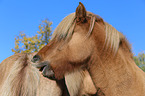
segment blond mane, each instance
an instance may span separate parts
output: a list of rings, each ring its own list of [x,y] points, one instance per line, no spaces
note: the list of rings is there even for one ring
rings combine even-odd
[[[71,13],[71,14],[65,17],[59,24],[55,30],[52,36],[52,40],[55,39],[59,40],[58,41],[62,40],[67,41],[70,39],[73,34],[74,28],[76,23],[75,20],[75,13]],[[104,43],[105,48],[111,48],[111,49],[114,53],[114,55],[117,51],[119,47],[119,44],[121,39],[125,39],[124,35],[118,31],[111,25],[106,22],[103,21],[105,25],[105,29],[106,33],[105,36],[106,34],[105,41],[105,45]],[[91,19],[90,26],[88,33],[87,32],[86,37],[89,37],[92,31],[96,20],[101,18],[102,19],[101,17],[90,12],[87,12],[87,17],[88,15]],[[128,47],[130,47],[129,44]]]
[[[6,77],[6,79],[1,82],[3,83],[0,90],[0,96],[36,96],[37,89],[39,82],[38,83],[39,79],[39,73],[37,69],[35,68],[31,68],[31,69],[30,71],[28,67],[33,67],[31,66],[26,65],[28,64],[32,64],[28,61],[31,61],[27,58],[29,58],[27,54],[22,54],[22,55],[17,54],[15,59],[17,60],[15,61],[13,61],[12,57],[10,57],[6,60],[12,60],[10,61],[15,63],[10,63],[14,65],[10,65],[11,66],[13,66],[10,69],[6,67],[9,67],[9,65],[8,65],[6,64],[1,64],[1,66],[2,68],[7,68],[8,70],[7,69],[5,73],[1,72],[4,74],[2,78]],[[7,71],[8,71],[10,72],[7,73]]]
[[[111,25],[106,22],[105,23],[105,27],[106,29],[105,28],[106,32],[105,44],[106,48],[110,47],[114,53],[114,55],[117,51],[119,47],[120,41],[121,39],[125,38],[123,34],[118,31]]]
[[[67,39],[71,37],[72,36],[75,25],[75,21],[74,23],[75,19],[75,13],[73,13],[67,16],[62,20],[54,31],[54,33],[52,35],[52,41],[55,37],[56,38],[59,40],[64,39],[68,38]]]

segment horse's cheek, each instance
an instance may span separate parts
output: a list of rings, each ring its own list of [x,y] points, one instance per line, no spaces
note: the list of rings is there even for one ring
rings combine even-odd
[[[85,60],[87,57],[88,59],[88,55],[89,57],[91,53],[91,49],[90,46],[86,46],[85,44],[80,43],[78,44],[74,45],[76,46],[71,46],[71,49],[70,47],[68,54],[69,52],[69,57],[72,62],[79,62]]]

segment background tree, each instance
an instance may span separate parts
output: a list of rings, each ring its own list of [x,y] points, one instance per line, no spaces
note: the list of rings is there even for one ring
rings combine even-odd
[[[134,56],[134,60],[139,67],[145,72],[145,53],[142,52],[137,55],[139,56]]]
[[[50,22],[46,19],[44,20],[43,20],[41,24],[39,26],[39,31],[37,31],[37,34],[31,37],[27,36],[24,32],[20,32],[20,33],[19,35],[15,37],[15,46],[12,50],[12,52],[17,53],[27,53],[36,52],[49,42],[51,37],[52,27],[51,28],[52,22]]]

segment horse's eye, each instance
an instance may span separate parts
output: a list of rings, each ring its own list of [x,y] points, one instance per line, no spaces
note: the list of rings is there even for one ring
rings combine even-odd
[[[40,60],[40,56],[39,55],[35,55],[32,59],[31,61],[35,63],[36,62]]]

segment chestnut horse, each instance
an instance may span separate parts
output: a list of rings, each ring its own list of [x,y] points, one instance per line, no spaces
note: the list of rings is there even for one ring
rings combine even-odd
[[[80,3],[76,10],[76,12],[69,15],[63,19],[54,32],[55,35],[52,38],[51,42],[45,46],[33,57],[32,61],[36,63],[38,68],[42,68],[42,72],[44,77],[52,78],[57,80],[61,80],[66,74],[70,74],[76,70],[87,69],[91,77],[96,88],[98,87],[101,89],[105,96],[145,96],[145,74],[135,63],[133,59],[133,55],[131,51],[131,47],[123,34],[116,30],[114,27],[107,23],[99,16],[87,11],[82,3]],[[76,78],[77,83],[78,78]],[[74,83],[76,82],[71,82]]]
[[[32,57],[37,53],[27,54],[18,53],[18,54],[13,55],[4,60],[1,64],[0,62],[0,96],[69,96],[69,94],[65,85],[64,79],[56,81],[52,80],[51,80],[42,76],[38,70],[34,67],[35,65],[31,61]],[[70,96],[83,96],[81,95],[88,96],[93,96],[90,94],[96,94],[96,90],[93,84],[89,74],[87,71],[77,71],[65,76],[65,80],[69,89],[70,94],[73,94]],[[80,81],[72,85],[73,80],[76,80],[73,78],[79,78],[78,81]],[[99,95],[100,94],[102,93],[98,91]],[[86,85],[89,84],[89,86]],[[81,79],[80,77],[81,75]],[[76,88],[77,86],[77,90]]]

